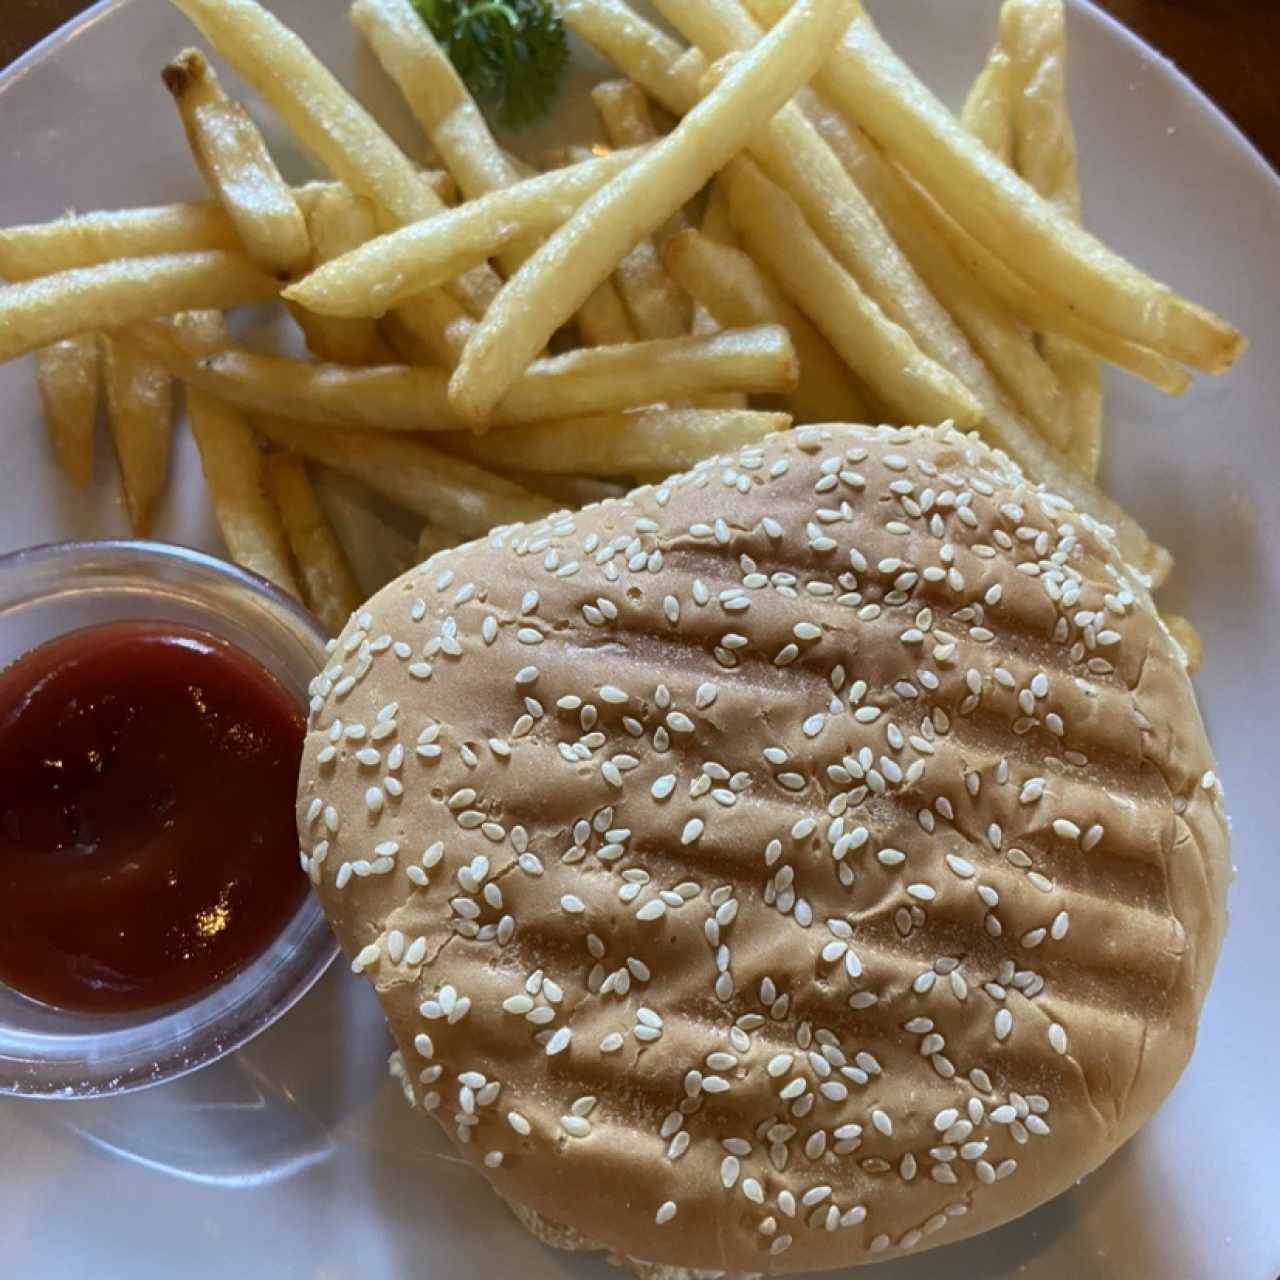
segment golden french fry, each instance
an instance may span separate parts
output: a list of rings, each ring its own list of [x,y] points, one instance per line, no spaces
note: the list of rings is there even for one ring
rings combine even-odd
[[[126,505],[133,533],[142,537],[149,533],[156,505],[167,483],[173,419],[173,383],[166,370],[111,334],[102,336],[107,413]]]
[[[265,477],[301,576],[306,604],[331,634],[337,636],[363,598],[351,566],[326,515],[321,507],[307,474],[305,462],[296,455],[277,452],[265,457]]]
[[[473,464],[430,447],[416,439],[392,433],[336,430],[264,414],[254,421],[259,431],[276,445],[359,480],[397,506],[456,532],[463,538],[481,537],[496,525],[537,520],[559,507]]]
[[[788,429],[792,420],[786,414],[744,410],[654,408],[649,410],[536,425],[520,432],[480,438],[460,434],[449,438],[449,445],[474,461],[536,472],[561,472],[567,459],[591,474],[607,476],[630,476],[638,471],[681,470],[704,458],[757,442],[772,432]]]
[[[517,168],[497,144],[483,116],[448,57],[409,0],[357,0],[351,7],[351,21],[366,39],[384,69],[400,89],[414,115],[468,201],[519,181],[521,176]]]
[[[576,318],[579,334],[584,344],[590,346],[610,345],[637,341],[637,334],[617,289],[609,278],[597,286],[582,304]]]
[[[687,298],[683,298],[663,269],[654,241],[648,236],[641,238],[619,261],[611,278],[633,327],[639,339],[672,338],[689,332],[692,310]],[[583,149],[570,148],[571,159],[578,164],[585,163]]]
[[[823,334],[863,383],[903,422],[939,423],[950,418],[963,426],[975,426],[982,416],[981,404],[949,370],[922,352],[904,328],[888,318],[823,245],[793,201],[744,156],[727,169],[734,229],[754,257],[768,270],[774,282]]]
[[[800,368],[799,384],[784,400],[797,423],[832,421],[871,421],[874,415],[865,395],[832,347],[801,311],[795,307],[741,250],[718,242],[697,231],[687,230],[672,237],[664,247],[664,262],[674,278],[725,328],[765,323],[781,324],[789,333],[796,350]]]
[[[637,335],[620,295],[612,279],[605,279],[584,301],[576,317],[578,333],[583,345],[592,346],[617,344],[637,341]],[[562,168],[570,162],[566,156],[553,168]]]
[[[997,43],[970,89],[960,115],[960,122],[965,129],[1006,165],[1014,165],[1013,89],[1012,68],[1008,53]]]
[[[305,220],[292,191],[281,176],[257,128],[243,107],[226,97],[215,74],[199,50],[187,49],[163,69],[163,81],[175,100],[195,163],[211,192],[227,212],[250,258],[265,272],[287,280],[309,264],[311,248]]]
[[[279,512],[268,492],[262,452],[250,427],[236,409],[190,386],[186,398],[188,419],[210,493],[214,513],[232,561],[264,577],[297,598],[302,598],[293,570],[288,542]],[[230,342],[221,313],[185,313],[175,318],[175,326],[186,341],[206,351],[219,350]]]
[[[660,135],[652,116],[647,96],[639,86],[628,79],[600,82],[591,91],[592,100],[602,121],[609,144],[617,148],[644,146],[656,141]]]
[[[853,0],[799,0],[792,10],[673,130],[577,210],[504,286],[468,342],[451,383],[451,397],[460,414],[474,425],[485,421],[522,371],[633,246],[684,205],[811,76],[853,12]]]
[[[576,509],[605,499],[625,496],[628,488],[619,482],[590,476],[571,474],[553,474],[502,467],[498,473],[524,488],[571,509]]]
[[[350,192],[341,184],[334,184],[333,188],[314,201],[305,217],[316,263],[321,264],[343,256],[375,237],[377,233],[376,212],[371,202]],[[377,327],[371,319],[339,318],[321,315],[303,307],[291,305],[289,310],[305,336],[308,348],[317,358],[341,364],[360,365],[377,363],[381,345]]]
[[[982,399],[982,389],[966,371],[975,368],[974,351],[986,361],[1018,409],[1052,441],[1062,444],[1069,438],[1068,404],[1056,379],[1036,349],[1031,334],[971,275],[917,207],[912,188],[872,145],[833,114],[814,116],[824,140],[872,203],[934,297],[946,308],[967,341],[949,346],[946,365]]]
[[[1183,616],[1161,611],[1160,618],[1166,628],[1186,657],[1188,671],[1193,674],[1201,668],[1204,655],[1203,644],[1197,629]]]
[[[1017,165],[1024,179],[1074,221],[1081,221],[1081,199],[1077,173],[1075,139],[1067,101],[1065,75],[1066,43],[1065,14],[1060,0],[1009,0],[1001,11],[1001,42],[1008,51],[1014,88],[1012,121],[1017,145]],[[1092,476],[1096,476],[1100,459],[1103,391],[1101,371],[1095,358],[1077,344],[1057,335],[1046,335],[1043,341],[1044,356],[1059,379],[1070,407],[1073,429],[1067,448],[1071,457]]]
[[[830,253],[887,318],[905,330],[922,354],[953,373],[969,352],[966,338],[951,314],[935,298],[875,210],[802,110],[795,103],[786,106],[749,141],[749,148],[766,174],[793,199]],[[709,54],[718,55],[750,47],[759,39],[759,28],[736,0],[658,0],[657,8]],[[893,407],[896,415],[905,412],[900,402]]]
[[[793,387],[797,374],[796,354],[785,331],[776,325],[701,336],[583,349],[536,362],[516,384],[498,412],[497,425],[508,426],[575,415],[619,411],[640,404],[677,400],[731,389],[782,393]],[[387,431],[439,432],[464,427],[447,398],[448,374],[442,369],[404,366],[352,367],[311,363],[231,348],[202,356],[165,325],[155,324],[131,330],[130,340],[183,381],[248,411],[281,414],[298,420]]]
[[[15,282],[123,258],[150,257],[163,254],[221,250],[243,251],[242,243],[226,211],[219,204],[206,200],[130,209],[97,211],[79,215],[70,214],[49,222],[0,229],[0,276]],[[305,216],[322,197],[346,188],[334,181],[312,181],[291,189]],[[436,171],[423,176],[427,184],[442,191],[453,186],[447,174]]]
[[[997,257],[981,247],[949,218],[898,168],[890,163],[867,137],[834,112],[810,98],[806,108],[824,138],[874,205],[893,234],[913,255],[920,250],[921,214],[926,215],[928,236],[947,245],[966,271],[1006,304],[1017,318],[1036,327],[1044,318],[1043,302],[1007,270]],[[1065,314],[1053,316],[1059,330],[1109,361],[1171,394],[1180,394],[1189,384],[1189,376],[1178,366],[1147,349],[1082,324]]]
[[[816,85],[838,109],[902,162],[964,229],[1037,292],[1089,324],[1210,374],[1224,372],[1248,346],[1243,336],[1225,321],[1158,283],[1076,225],[967,133],[880,37],[863,11],[859,11],[818,72]],[[750,0],[751,5],[772,18],[787,11],[787,0]]]
[[[663,267],[654,239],[647,236],[640,238],[619,263],[614,274],[614,281],[640,338],[675,337],[690,331],[692,312],[690,301],[676,286]],[[642,145],[654,142],[659,137],[647,110],[647,102],[641,90],[629,83],[615,81],[597,85],[591,93],[609,141],[615,147],[635,145],[628,140],[637,137]],[[658,231],[665,236],[684,215],[678,208]]]
[[[399,309],[399,317],[405,327],[414,334],[417,342],[432,352],[435,363],[451,368],[457,363],[475,328],[475,322],[470,313],[456,299],[443,289],[429,289],[403,304]]]
[[[224,209],[210,201],[114,211],[104,211],[63,217],[47,223],[18,226],[0,230],[0,277],[17,282],[119,259],[214,250],[242,251],[240,240]]]
[[[459,537],[452,531],[426,521],[420,532],[417,545],[418,558],[424,562],[440,551],[451,549],[459,544]]]
[[[220,250],[127,259],[79,268],[0,288],[0,363],[67,337],[194,308],[227,308],[246,302],[267,300],[277,295],[280,285],[258,270],[245,255]]]
[[[410,223],[440,212],[445,206],[412,163],[369,114],[294,33],[254,0],[172,0],[321,162],[354,192],[373,200],[395,226]],[[497,277],[484,266],[451,283],[448,290],[475,315],[482,314],[497,290]]]
[[[727,190],[724,183],[718,178],[710,184],[700,229],[703,235],[713,241],[734,248],[739,247],[732,228]]]
[[[446,281],[516,240],[556,229],[585,200],[634,160],[636,152],[620,152],[554,171],[477,198],[431,218],[378,237],[328,262],[287,290],[284,296],[320,314],[339,316],[375,316],[431,286]]]
[[[592,98],[604,126],[606,137],[612,147],[620,149],[647,146],[658,140],[661,134],[653,115],[649,98],[638,84],[626,79],[603,82],[592,89]],[[684,209],[676,211],[656,233],[655,239],[659,247],[671,235],[690,226]],[[695,49],[683,56],[700,56]]]
[[[352,6],[352,20],[367,39],[383,67],[396,82],[413,113],[470,201],[537,175],[498,146],[482,114],[448,58],[408,0],[359,0]],[[636,336],[612,286],[606,281],[584,303],[577,320],[580,335],[589,346],[632,340]],[[513,274],[549,231],[573,210],[569,209],[542,232],[516,233],[501,247],[494,245],[496,259],[506,274]]]
[[[418,333],[406,324],[402,312],[392,312],[376,324],[380,339],[384,342],[390,353],[387,360],[373,363],[392,363],[396,362],[419,367],[431,367],[439,364],[433,348],[419,338]],[[364,323],[360,321],[341,321],[336,323]]]
[[[675,40],[635,14],[623,0],[558,0],[556,12],[566,26],[676,116],[682,115],[698,100],[700,79],[706,67],[700,59],[685,59],[686,50]]]
[[[356,0],[351,11],[352,22],[364,36],[388,75],[396,82],[408,105],[459,186],[467,201],[521,181],[521,169],[497,144],[481,112],[448,57],[409,0]],[[496,258],[507,275],[514,272],[541,240],[535,235],[518,238],[497,250]]]
[[[86,487],[92,479],[95,428],[100,386],[100,350],[97,336],[91,333],[57,342],[35,353],[35,372],[48,438],[58,465],[79,487]]]

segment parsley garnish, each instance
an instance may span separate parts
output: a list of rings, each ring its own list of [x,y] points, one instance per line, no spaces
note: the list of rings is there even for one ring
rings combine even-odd
[[[503,126],[518,127],[530,124],[549,109],[569,57],[565,33],[548,0],[412,0],[415,7],[450,58],[471,93],[481,104],[496,105],[498,120]]]

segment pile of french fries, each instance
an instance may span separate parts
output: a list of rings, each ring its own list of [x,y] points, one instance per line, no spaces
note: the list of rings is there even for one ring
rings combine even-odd
[[[490,528],[606,497],[801,421],[954,422],[1005,450],[1029,474],[1111,529],[1130,563],[1158,586],[1170,559],[1096,483],[1103,422],[1101,362],[1109,362],[1177,395],[1195,372],[1222,373],[1246,345],[1228,324],[1143,274],[1084,231],[1066,86],[1063,0],[1006,0],[995,46],[957,120],[888,48],[856,0],[655,0],[686,46],[616,0],[556,0],[563,23],[612,62],[622,77],[593,91],[604,140],[549,156],[539,173],[506,152],[409,0],[354,0],[349,17],[418,118],[439,168],[419,169],[297,37],[254,0],[172,0],[313,155],[328,177],[296,188],[285,182],[246,107],[228,97],[203,53],[180,50],[162,73],[209,201],[65,217],[0,233],[0,360],[32,354],[53,453],[71,479],[89,482],[98,401],[104,401],[130,521],[145,534],[166,482],[178,384],[229,555],[303,599],[336,632],[360,600],[354,574],[313,490],[307,464],[334,468],[423,520],[422,554],[484,535]],[[244,349],[229,338],[223,312],[274,299],[288,309],[311,354],[305,361]]]

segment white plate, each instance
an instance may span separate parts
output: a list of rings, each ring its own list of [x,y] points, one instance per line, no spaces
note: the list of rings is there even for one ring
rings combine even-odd
[[[1280,722],[1280,503],[1277,499],[1280,293],[1280,183],[1247,143],[1172,67],[1098,12],[1079,3],[1072,15],[1072,81],[1089,221],[1111,243],[1244,327],[1255,345],[1235,372],[1172,402],[1126,378],[1110,384],[1109,484],[1179,559],[1166,600],[1199,625],[1209,658],[1198,681],[1234,816],[1239,883],[1232,896],[1233,920],[1192,1063],[1173,1096],[1135,1142],[1082,1184],[1018,1223],[959,1246],[880,1268],[883,1278],[1273,1280],[1280,1271],[1280,1167],[1273,1074],[1280,1055],[1273,924],[1280,886],[1276,849],[1275,725]],[[558,1254],[534,1244],[428,1123],[413,1119],[384,1069],[388,1042],[370,989],[338,969],[286,1020],[234,1058],[179,1083],[113,1102],[0,1105],[2,1272],[15,1277],[303,1276],[320,1278],[430,1276],[604,1277],[603,1262]],[[122,206],[196,195],[199,189],[158,70],[193,33],[162,0],[109,0],[0,77],[0,224],[48,218],[63,209]],[[103,443],[96,493],[86,502],[63,485],[45,450],[28,367],[0,366],[5,448],[0,455],[0,550],[57,537],[121,533],[126,528]],[[885,0],[872,6],[891,40],[950,102],[959,101],[991,38],[998,0]],[[274,0],[274,7],[382,116],[411,151],[414,130],[345,21],[346,0]],[[183,440],[159,535],[218,550],[189,441]],[[567,97],[561,128],[586,138],[592,119],[578,93]],[[276,128],[269,131],[293,176],[305,166]]]

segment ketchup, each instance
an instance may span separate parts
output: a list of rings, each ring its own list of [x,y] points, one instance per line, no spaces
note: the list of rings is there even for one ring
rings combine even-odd
[[[81,1011],[114,1012],[155,1006],[197,994],[261,953],[294,912],[307,888],[298,870],[294,801],[305,727],[295,700],[254,658],[207,633],[164,624],[119,623],[72,632],[29,652],[0,673],[0,982],[44,1003]]]

